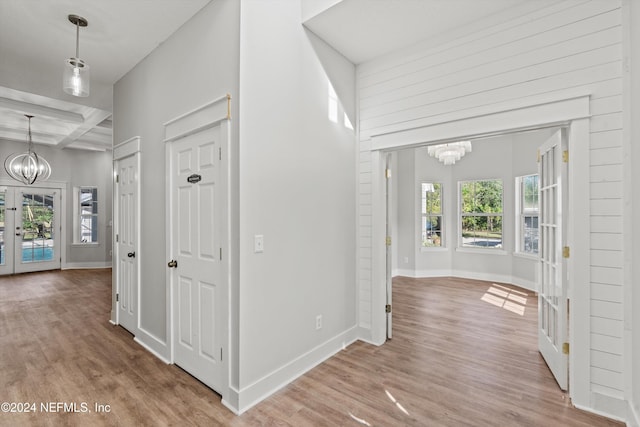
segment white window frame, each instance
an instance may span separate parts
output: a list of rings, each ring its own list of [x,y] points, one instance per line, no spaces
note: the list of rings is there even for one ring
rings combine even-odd
[[[446,241],[444,224],[445,218],[444,213],[444,185],[442,182],[430,181],[425,180],[420,183],[419,192],[420,190],[419,199],[419,204],[420,208],[419,212],[420,218],[420,233],[419,238],[421,250],[431,250],[445,248]],[[424,246],[425,236],[422,234],[425,233],[425,217],[439,217],[440,229],[439,228],[440,238],[440,245]],[[426,212],[425,206],[426,200],[424,188],[425,185],[440,185],[440,214],[435,214],[430,212]]]
[[[99,216],[99,199],[97,193],[99,188],[95,186],[80,186],[78,187],[74,187],[73,198],[74,205],[73,234],[74,244],[81,245],[95,245],[99,244],[98,235],[98,229],[97,225]],[[96,198],[93,202],[96,206],[95,212],[88,214],[83,214],[81,205],[82,201],[81,195],[84,190],[95,190]],[[96,241],[88,242],[82,241],[82,231],[83,221],[90,218],[92,225],[95,224],[96,230]]]
[[[535,251],[528,251],[524,249],[525,239],[525,219],[528,217],[534,217],[538,218],[538,228],[539,226],[539,178],[536,185],[538,194],[538,206],[535,211],[525,212],[525,205],[524,201],[525,193],[524,187],[526,178],[534,177],[538,177],[538,173],[535,174],[524,175],[515,178],[515,202],[516,222],[515,249],[514,254],[521,256],[535,258],[537,259],[539,255],[539,248]]]
[[[457,251],[486,251],[489,253],[504,253],[503,247],[505,242],[504,215],[504,181],[500,178],[488,178],[484,179],[471,179],[458,181],[458,244]],[[500,182],[502,186],[501,199],[501,213],[467,213],[463,212],[463,203],[462,188],[463,184],[473,182],[481,182],[484,181],[496,181]],[[463,241],[463,230],[462,223],[464,217],[500,217],[502,225],[501,240],[501,244],[494,246],[464,246]]]

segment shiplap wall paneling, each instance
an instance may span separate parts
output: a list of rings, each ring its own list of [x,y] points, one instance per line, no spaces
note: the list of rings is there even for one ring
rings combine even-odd
[[[621,2],[565,0],[549,5],[529,1],[517,10],[504,11],[504,21],[496,23],[496,16],[483,28],[477,22],[472,33],[460,29],[436,47],[429,41],[358,66],[357,71],[359,106],[360,171],[366,171],[371,137],[479,115],[498,105],[518,105],[575,94],[590,94],[590,164],[588,180],[590,184],[590,236],[593,250],[590,254],[593,278],[590,287],[593,324],[590,361],[591,392],[619,399],[623,394],[621,373],[610,368],[622,356],[622,301],[601,300],[602,285],[621,286],[622,270],[622,141],[623,41]],[[370,250],[364,246],[360,253],[360,322],[365,327],[370,316],[365,298],[371,298],[371,283],[366,269],[371,265]],[[362,238],[370,238],[370,218],[361,212],[360,229]],[[597,407],[608,399],[593,398],[591,408],[605,413],[616,410],[616,405]],[[360,204],[369,202],[371,186],[362,184]],[[618,304],[619,311],[606,304]]]

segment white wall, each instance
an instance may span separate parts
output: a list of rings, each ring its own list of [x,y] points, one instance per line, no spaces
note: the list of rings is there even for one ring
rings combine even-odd
[[[41,145],[35,145],[35,151],[49,162],[52,168],[52,174],[48,181],[60,183],[66,190],[66,199],[65,203],[66,221],[64,225],[66,229],[66,248],[65,261],[61,268],[107,267],[111,266],[111,256],[112,242],[110,222],[112,218],[112,172],[111,152],[98,152],[69,149],[59,150]],[[73,245],[73,188],[78,186],[93,186],[98,188],[99,215],[98,220],[98,245]],[[26,143],[22,143],[1,140],[0,145],[0,159],[4,160],[11,153],[22,152],[26,151]],[[18,182],[10,179],[2,169],[2,178],[6,178],[10,185],[22,186]]]
[[[141,146],[141,221],[139,302],[140,306],[138,339],[163,357],[169,359],[167,303],[165,212],[165,164],[164,123],[229,92],[236,101],[232,103],[232,117],[238,117],[239,31],[239,4],[231,0],[218,0],[210,3],[117,82],[114,89],[114,145],[136,136],[140,136]],[[238,135],[236,122],[232,120],[232,146],[237,147]],[[230,355],[237,357],[232,348]],[[232,152],[232,162],[237,160]]]
[[[579,373],[581,388],[572,392],[575,404],[620,418],[624,418],[626,410],[622,364],[623,342],[623,314],[622,171],[623,89],[622,16],[619,1],[583,1],[565,0],[550,5],[528,2],[473,25],[473,31],[465,27],[449,35],[447,42],[435,46],[428,41],[357,67],[361,163],[365,171],[370,165],[371,137],[482,114],[497,105],[526,105],[554,98],[559,99],[586,93],[590,94],[590,172],[584,178],[590,185],[590,223],[591,251],[590,283],[577,283],[577,288],[589,293],[591,306],[585,308],[591,315],[580,324],[590,326],[590,347],[573,351],[589,369]],[[371,326],[371,280],[363,280],[371,264],[370,239],[360,239],[359,255],[360,295],[359,323],[364,328]],[[360,187],[360,200],[371,199],[371,183],[364,182]],[[366,230],[373,219],[364,211],[359,214],[361,228]]]
[[[531,290],[535,290],[537,264],[535,259],[515,255],[515,177],[537,173],[537,148],[553,133],[555,129],[545,129],[533,132],[527,132],[473,141],[473,151],[454,165],[446,166],[429,156],[426,147],[398,151],[399,162],[396,175],[398,176],[398,218],[403,220],[398,224],[397,263],[396,274],[414,277],[455,276],[512,283]],[[457,250],[459,229],[458,208],[458,182],[464,180],[501,178],[504,186],[503,250]],[[422,182],[438,182],[443,184],[443,203],[445,242],[443,248],[420,248],[421,221],[420,190]]]
[[[325,11],[336,4],[344,0],[301,0],[301,21],[303,22]]]
[[[240,80],[240,230],[239,337],[240,369],[238,407],[242,411],[355,339],[356,308],[355,263],[355,179],[356,149],[354,132],[343,127],[341,108],[338,124],[327,120],[328,74],[344,73],[341,81],[353,81],[354,67],[339,55],[324,57],[321,64],[300,21],[300,2],[285,0],[243,0],[241,5]],[[264,253],[254,253],[254,235],[264,235]],[[316,330],[316,315],[323,315],[322,329]]]
[[[625,368],[629,369],[631,374],[627,376],[627,385],[628,410],[627,425],[636,427],[640,427],[640,366],[638,362],[640,355],[640,197],[640,168],[636,166],[640,163],[640,122],[637,118],[640,113],[640,6],[637,1],[629,1],[625,5],[630,16],[625,21],[628,30],[629,44],[625,53],[630,56],[630,69],[627,75],[625,91],[628,110],[625,116],[625,127],[628,131],[626,135],[625,158],[627,172],[624,177],[627,183],[625,188],[627,221],[625,223],[625,248],[628,252],[625,258],[625,266],[629,271],[625,276],[625,301],[631,301],[630,305],[625,307]]]
[[[395,153],[396,163],[392,169],[392,182],[394,186],[394,197],[391,201],[390,209],[394,212],[391,231],[396,235],[392,237],[392,245],[395,261],[392,275],[400,275],[411,276],[416,267],[416,240],[414,236],[416,211],[420,205],[415,196],[414,182],[415,173],[414,150],[402,150]]]

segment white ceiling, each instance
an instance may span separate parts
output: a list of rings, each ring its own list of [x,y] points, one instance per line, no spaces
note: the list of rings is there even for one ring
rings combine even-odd
[[[0,0],[0,139],[25,141],[27,121],[23,114],[33,114],[32,127],[34,142],[62,148],[111,149],[112,85],[211,0]],[[80,29],[80,57],[89,64],[91,73],[91,95],[86,98],[76,98],[62,92],[62,73],[64,60],[75,55],[76,28],[66,18],[71,13],[87,18],[88,26]]]
[[[57,147],[104,150],[112,147],[111,117],[113,84],[194,15],[211,0],[0,0],[0,139],[25,141],[27,123],[24,114],[33,114],[32,127],[34,142]],[[332,7],[305,22],[306,26],[354,63],[358,64],[426,39],[437,37],[507,8],[516,6],[528,0],[331,0]],[[67,19],[68,14],[76,14],[88,19],[89,26],[80,29],[80,57],[91,66],[91,95],[87,98],[75,98],[62,92],[62,71],[64,60],[75,55],[75,27]],[[328,0],[302,0],[316,2]]]
[[[342,0],[325,11],[305,21],[304,25],[356,65],[427,39],[436,38],[482,19],[522,4],[528,0]],[[541,2],[550,0],[535,0]]]

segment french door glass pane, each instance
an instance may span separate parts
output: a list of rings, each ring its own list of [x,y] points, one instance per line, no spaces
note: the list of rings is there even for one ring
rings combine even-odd
[[[53,196],[46,194],[27,194],[23,194],[22,209],[22,262],[25,263],[49,261],[53,260],[54,250],[54,227],[53,220],[54,216],[53,203]]]

